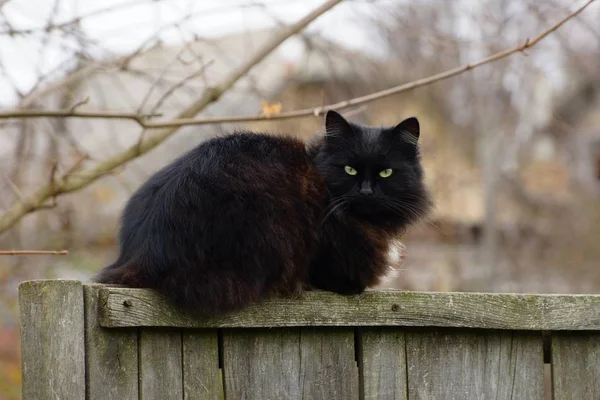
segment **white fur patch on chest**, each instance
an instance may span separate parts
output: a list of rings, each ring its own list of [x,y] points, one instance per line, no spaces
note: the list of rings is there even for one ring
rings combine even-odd
[[[380,283],[388,283],[399,275],[402,270],[402,267],[407,254],[407,249],[405,245],[400,242],[400,240],[392,240],[389,245],[386,258],[387,267],[388,267],[386,274],[380,278]]]

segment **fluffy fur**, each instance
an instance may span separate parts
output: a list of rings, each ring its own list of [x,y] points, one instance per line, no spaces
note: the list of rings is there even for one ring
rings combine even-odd
[[[409,118],[394,127],[386,128],[369,127],[349,122],[336,112],[330,111],[326,117],[326,134],[310,146],[309,154],[325,181],[329,196],[328,207],[320,229],[320,245],[311,266],[310,283],[313,287],[348,295],[361,293],[368,287],[376,285],[389,271],[388,255],[389,247],[408,225],[424,217],[433,205],[424,184],[418,144],[420,129],[417,118]],[[393,172],[387,177],[382,177],[379,173],[389,169]],[[352,166],[352,175],[345,170]]]
[[[291,295],[300,293],[307,277],[311,256],[316,252],[318,227],[326,201],[323,179],[308,159],[304,143],[294,139],[261,134],[241,132],[207,141],[156,173],[134,194],[125,207],[120,234],[120,256],[96,277],[96,282],[153,288],[164,294],[177,306],[194,314],[206,315],[221,313],[246,306],[272,293]]]

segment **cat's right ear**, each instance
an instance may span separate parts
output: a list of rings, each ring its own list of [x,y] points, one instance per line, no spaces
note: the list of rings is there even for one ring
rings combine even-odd
[[[341,115],[335,111],[329,110],[326,115],[325,122],[326,133],[327,137],[343,137],[352,133],[353,131],[347,120]]]

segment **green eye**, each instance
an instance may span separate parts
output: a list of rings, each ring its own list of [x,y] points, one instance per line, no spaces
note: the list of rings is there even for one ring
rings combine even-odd
[[[347,174],[352,175],[352,176],[357,175],[357,170],[353,168],[350,166],[345,166],[344,169]]]
[[[392,169],[386,169],[379,172],[380,177],[385,178],[390,177],[393,171]]]

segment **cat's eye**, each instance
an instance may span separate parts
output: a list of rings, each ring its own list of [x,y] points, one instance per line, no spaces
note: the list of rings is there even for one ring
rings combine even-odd
[[[345,166],[344,169],[346,173],[352,176],[357,175],[357,170],[350,166]]]
[[[386,178],[392,175],[393,170],[390,168],[383,170],[379,172],[380,177],[385,178]]]

